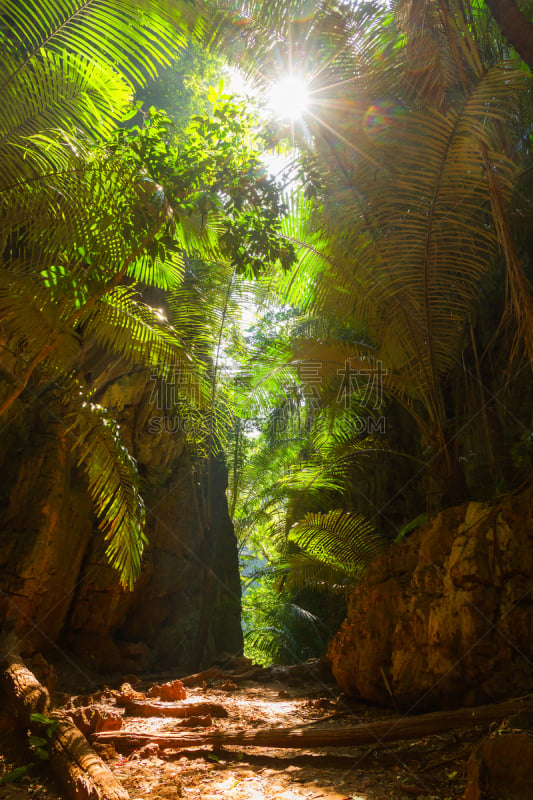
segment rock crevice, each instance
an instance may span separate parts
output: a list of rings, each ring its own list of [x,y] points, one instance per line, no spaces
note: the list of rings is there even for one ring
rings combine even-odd
[[[27,409],[16,438],[11,433],[0,440],[0,461],[10,464],[9,479],[3,486],[3,546],[0,558],[0,622],[14,629],[26,656],[41,651],[51,654],[55,645],[65,648],[80,663],[94,669],[136,671],[157,666],[175,666],[189,673],[196,650],[205,572],[212,569],[215,579],[203,656],[206,663],[223,652],[242,653],[242,634],[240,624],[240,583],[236,540],[226,501],[226,471],[223,462],[214,461],[210,483],[213,545],[210,565],[201,558],[204,536],[193,493],[192,466],[183,435],[159,429],[152,434],[149,415],[159,413],[151,404],[152,382],[148,373],[136,371],[109,382],[100,400],[119,424],[123,440],[139,466],[147,513],[146,534],[148,539],[140,576],[132,593],[120,587],[117,574],[106,562],[104,537],[98,532],[84,481],[77,469],[65,426],[55,414]]]

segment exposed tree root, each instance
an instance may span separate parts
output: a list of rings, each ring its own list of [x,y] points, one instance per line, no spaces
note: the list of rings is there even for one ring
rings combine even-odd
[[[66,714],[50,710],[50,698],[46,689],[13,650],[4,648],[2,660],[4,684],[7,696],[21,725],[34,734],[42,737],[47,728],[51,731],[48,747],[50,765],[57,779],[66,792],[67,797],[73,800],[129,800],[129,794],[92,748],[85,737]],[[31,714],[41,714],[56,723],[53,729],[42,722],[32,719]]]

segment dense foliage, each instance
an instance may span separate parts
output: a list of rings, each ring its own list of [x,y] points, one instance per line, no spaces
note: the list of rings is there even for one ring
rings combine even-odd
[[[136,466],[90,380],[95,354],[156,373],[162,388],[176,379],[178,364],[194,370],[197,393],[181,395],[169,412],[189,422],[189,446],[208,491],[212,461],[225,451],[230,473],[230,503],[241,545],[262,561],[266,572],[247,597],[245,614],[250,646],[284,661],[320,650],[338,619],[330,597],[344,598],[376,552],[420,523],[424,514],[470,499],[490,499],[515,490],[531,478],[531,364],[533,341],[530,71],[513,48],[513,30],[501,30],[483,2],[399,0],[395,3],[299,2],[193,3],[162,0],[54,0],[50,2],[3,0],[0,7],[2,121],[0,139],[2,385],[0,411],[13,418],[38,398],[62,418],[88,483],[112,562],[130,587],[139,571],[143,544],[143,505]],[[311,98],[307,112],[290,126],[253,115],[246,103],[205,87],[218,71],[221,58],[238,64],[260,93],[288,71],[301,74]],[[284,199],[261,158],[266,141],[293,146],[293,180]],[[257,310],[261,320],[244,335],[238,323],[243,306]],[[210,526],[209,496],[197,503],[203,527]],[[297,641],[305,618],[309,637]],[[204,57],[208,44],[219,55]]]
[[[185,362],[198,373],[196,383],[206,389],[189,400],[200,408],[211,403],[211,351],[218,334],[210,328],[209,310],[220,295],[208,298],[196,281],[186,297],[182,291],[194,263],[204,263],[224,281],[224,275],[255,274],[266,260],[288,266],[292,261],[292,249],[280,236],[278,219],[282,208],[275,185],[265,177],[249,115],[241,105],[212,93],[210,115],[196,116],[174,133],[169,118],[154,108],[145,111],[143,125],[117,128],[118,122],[136,112],[132,81],[140,82],[184,44],[189,9],[150,2],[123,3],[118,14],[114,2],[59,2],[53,3],[5,3],[2,7],[2,95],[6,110],[1,123],[2,268],[0,272],[0,302],[4,340],[2,414],[10,413],[20,397],[25,405],[38,400],[65,420],[65,430],[88,477],[88,484],[107,540],[110,559],[130,587],[139,571],[143,540],[143,510],[135,464],[108,415],[94,403],[90,361],[98,351],[172,380],[178,364]],[[168,314],[146,301],[152,291],[167,293]],[[198,313],[197,293],[201,293],[202,317]]]
[[[277,285],[278,299],[301,311],[281,332],[275,328],[261,345],[268,355],[253,365],[262,374],[254,392],[255,408],[263,409],[263,433],[248,464],[248,483],[262,488],[242,500],[240,523],[256,540],[277,535],[277,552],[266,556],[281,567],[288,559],[307,564],[306,580],[324,586],[323,573],[310,572],[311,555],[332,542],[330,530],[318,530],[296,552],[292,525],[298,530],[306,514],[363,513],[367,524],[390,540],[404,535],[430,512],[469,499],[489,499],[518,488],[530,478],[532,445],[530,412],[533,314],[530,258],[531,76],[482,3],[413,3],[406,0],[392,5],[325,3],[312,11],[303,3],[280,5],[249,3],[224,16],[216,35],[224,42],[236,35],[249,45],[240,58],[252,80],[263,86],[271,77],[293,69],[305,80],[310,97],[309,111],[290,132],[300,151],[300,198],[294,211],[307,230],[307,254]],[[327,560],[336,567],[335,553]]]

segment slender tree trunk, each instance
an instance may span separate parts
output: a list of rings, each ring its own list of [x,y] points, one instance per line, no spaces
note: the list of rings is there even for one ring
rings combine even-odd
[[[508,41],[533,71],[533,24],[525,16],[513,0],[485,0],[485,3],[490,10],[495,21]]]

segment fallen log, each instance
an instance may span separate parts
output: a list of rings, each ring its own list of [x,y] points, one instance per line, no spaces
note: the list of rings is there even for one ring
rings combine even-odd
[[[224,671],[216,667],[212,667],[205,670],[180,678],[181,683],[186,687],[189,687],[201,685],[203,682],[207,682],[225,677]]]
[[[229,676],[232,681],[244,681],[253,679],[262,676],[266,674],[265,667],[254,667],[244,672],[238,673],[230,673]]]
[[[332,730],[328,729],[289,728],[252,731],[236,731],[201,733],[196,732],[138,733],[133,731],[96,733],[91,741],[113,743],[119,752],[128,752],[149,743],[155,743],[164,748],[174,749],[193,746],[224,745],[291,748],[322,748],[370,745],[405,739],[415,739],[449,730],[465,728],[504,720],[514,713],[532,705],[530,700],[517,699],[503,703],[450,711],[435,712],[414,717],[396,717],[383,721],[364,723],[348,728]]]
[[[67,796],[73,800],[129,800],[129,794],[109,769],[95,752],[81,732],[64,713],[50,710],[50,699],[47,691],[28,668],[15,651],[4,649],[2,656],[3,676],[7,696],[21,725],[26,730],[30,730],[34,735],[49,739],[47,746],[50,765],[59,783],[64,787]],[[41,714],[56,724],[49,725],[31,717],[35,714]],[[49,738],[45,733],[47,728],[49,732]]]
[[[160,717],[183,718],[194,716],[210,715],[211,717],[224,718],[228,716],[227,710],[220,704],[208,702],[174,703],[139,701],[132,700],[123,702],[127,716],[144,717]]]
[[[50,699],[48,691],[28,668],[16,652],[2,653],[3,675],[4,683],[9,700],[13,706],[15,713],[25,724],[29,723],[30,714],[39,713],[45,715],[50,707]]]

